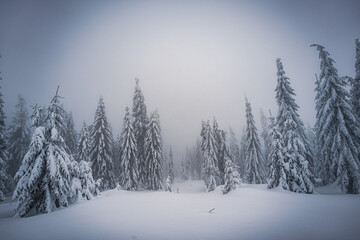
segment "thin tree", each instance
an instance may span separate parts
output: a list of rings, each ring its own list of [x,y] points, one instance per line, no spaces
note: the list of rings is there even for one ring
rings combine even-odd
[[[170,145],[169,158],[169,172],[168,176],[171,184],[175,183],[174,182],[175,177],[174,170],[174,166],[173,155],[172,148]]]
[[[264,161],[263,156],[261,151],[261,147],[255,124],[254,118],[252,114],[251,105],[245,97],[246,109],[246,118],[247,122],[246,133],[246,147],[245,170],[245,175],[244,179],[246,183],[257,184],[264,183],[265,179],[264,166]]]
[[[4,110],[3,111],[4,105],[3,96],[1,92],[1,85],[0,87],[0,201],[2,201],[6,199],[5,194],[9,191],[8,187],[10,179],[10,177],[8,171],[8,166],[7,162],[8,160],[8,156],[6,138],[6,129],[5,120],[6,118]],[[2,80],[1,76],[0,78],[0,82]]]
[[[206,186],[206,190],[209,192],[215,190],[216,186],[217,186],[216,181],[216,179],[219,175],[216,163],[217,162],[215,148],[215,140],[214,138],[212,129],[211,129],[209,121],[205,122],[202,122],[201,139],[201,146],[203,163],[202,172],[202,177],[204,181]]]
[[[112,150],[112,137],[111,128],[108,122],[106,115],[105,109],[105,105],[102,97],[100,97],[93,124],[90,135],[91,140],[90,157],[91,165],[93,172],[93,176],[96,180],[101,179],[102,183],[102,190],[112,189],[115,188],[115,179],[113,171]]]
[[[18,102],[15,107],[16,109],[11,125],[9,127],[9,172],[11,177],[14,177],[21,164],[21,162],[25,155],[27,151],[28,147],[30,143],[30,130],[28,124],[28,113],[26,107],[25,108],[26,103],[22,96],[18,95]]]
[[[147,127],[147,132],[145,142],[145,152],[147,167],[147,180],[146,185],[149,190],[158,190],[162,188],[163,159],[162,158],[162,145],[160,123],[159,119],[159,115],[156,111],[150,114],[150,119],[149,123]]]
[[[123,173],[123,182],[122,184],[125,190],[132,191],[138,189],[138,161],[136,151],[137,150],[136,141],[134,136],[134,132],[132,124],[132,120],[129,111],[128,107],[124,110],[126,111],[125,116],[123,122],[123,129],[121,135],[121,169]]]
[[[133,123],[134,135],[136,140],[137,146],[137,156],[139,163],[139,180],[141,185],[146,185],[148,173],[147,171],[145,151],[145,140],[147,132],[147,128],[149,121],[147,114],[147,109],[145,103],[144,97],[140,88],[139,84],[139,80],[137,78],[135,79],[136,83],[135,90],[133,98],[133,106],[132,111]]]

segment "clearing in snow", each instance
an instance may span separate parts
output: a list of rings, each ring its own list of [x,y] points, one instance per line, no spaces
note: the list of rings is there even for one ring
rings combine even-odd
[[[79,239],[90,240],[101,239],[105,240],[116,239],[147,239],[151,240],[174,239],[219,239],[223,240],[232,239],[326,239],[356,239],[360,234],[360,196],[340,194],[330,187],[317,189],[321,194],[305,194],[293,193],[280,190],[267,190],[265,184],[257,185],[248,185],[244,184],[239,188],[225,195],[221,193],[221,187],[217,187],[215,191],[207,193],[203,181],[186,181],[173,184],[173,192],[155,191],[146,191],[130,192],[122,190],[111,190],[103,192],[102,196],[90,201],[79,203],[51,213],[23,218],[14,217],[13,204],[8,202],[0,204],[0,225],[1,239],[7,240],[20,239],[35,239],[39,240],[58,239]]]

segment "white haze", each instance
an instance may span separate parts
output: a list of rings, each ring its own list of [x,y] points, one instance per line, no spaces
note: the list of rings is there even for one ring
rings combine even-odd
[[[28,11],[22,5],[23,20],[5,26],[4,21],[1,25],[1,47],[4,51],[0,66],[4,80],[2,84],[8,116],[13,112],[17,94],[22,94],[29,104],[48,104],[57,86],[60,85],[60,94],[65,97],[63,102],[66,108],[73,112],[78,130],[82,121],[92,122],[99,97],[103,95],[109,119],[114,131],[114,137],[120,133],[125,106],[131,107],[136,76],[139,80],[149,112],[158,109],[160,116],[164,144],[166,148],[172,143],[177,160],[181,158],[186,146],[191,147],[199,136],[201,120],[217,118],[220,126],[226,130],[232,125],[238,135],[245,124],[245,93],[251,103],[260,129],[259,109],[276,113],[275,95],[276,77],[275,58],[280,57],[297,95],[296,99],[304,122],[313,124],[315,116],[314,103],[314,75],[319,69],[318,53],[308,46],[312,43],[324,44],[337,62],[340,74],[353,76],[354,54],[354,39],[358,33],[359,14],[355,11],[359,6],[348,1],[343,4],[327,1],[312,5],[308,2],[290,4],[285,1],[264,2],[255,4],[250,1],[130,1],[120,2],[106,1],[106,3],[83,2],[70,10],[72,4],[64,5],[64,19],[60,13],[58,19],[43,23],[51,13],[41,13],[38,21],[25,22],[46,9],[33,3]],[[25,51],[12,42],[12,38],[27,37],[14,29],[23,24],[29,32],[33,26],[44,40],[43,46],[38,40],[33,42],[20,41]],[[2,18],[9,21],[14,17],[8,13]],[[32,43],[38,51],[34,54],[30,47]],[[49,29],[41,27],[45,23]],[[57,10],[49,7],[49,11]],[[9,9],[15,8],[9,4]]]

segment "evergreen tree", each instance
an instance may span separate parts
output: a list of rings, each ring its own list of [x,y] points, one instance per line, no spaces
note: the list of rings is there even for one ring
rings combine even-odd
[[[77,147],[77,134],[75,128],[75,126],[72,113],[71,112],[69,113],[65,112],[64,114],[65,118],[64,136],[64,140],[66,144],[66,145],[69,149],[69,153],[73,155],[76,153]]]
[[[1,85],[0,88],[0,201],[2,201],[6,199],[4,195],[8,192],[8,188],[10,177],[8,173],[8,166],[7,164],[8,156],[6,138],[6,130],[5,119],[6,117],[3,109],[4,105],[3,96],[1,92]],[[1,76],[0,78],[0,82],[2,80]]]
[[[318,154],[320,158],[322,167],[321,175],[324,183],[335,183],[344,191],[348,193],[358,193],[360,184],[359,164],[359,156],[360,142],[359,135],[360,131],[358,119],[354,112],[349,99],[349,94],[346,89],[346,81],[338,76],[338,72],[334,65],[334,61],[322,45],[314,45],[319,52],[319,57],[321,61],[320,66],[321,71],[320,76],[319,83],[321,91],[317,92],[316,101],[317,105],[316,107],[317,111],[316,126],[318,141]]]
[[[102,183],[102,190],[112,189],[115,188],[115,180],[113,171],[112,150],[112,137],[111,128],[107,120],[105,110],[105,106],[102,96],[99,101],[90,135],[91,141],[90,155],[91,165],[93,172],[93,176],[96,180],[101,179]]]
[[[247,122],[246,135],[246,143],[245,174],[244,180],[248,183],[257,184],[264,183],[264,165],[263,167],[264,162],[263,157],[261,152],[261,148],[256,126],[255,127],[255,122],[252,113],[251,106],[246,97],[245,99],[246,105],[246,118]]]
[[[261,136],[263,140],[264,144],[263,150],[264,162],[266,164],[264,164],[266,172],[266,176],[268,176],[269,172],[268,168],[267,167],[269,163],[269,157],[271,145],[271,140],[269,134],[269,127],[268,120],[264,112],[261,109],[260,113],[261,123],[262,129]]]
[[[229,191],[234,190],[236,189],[237,185],[240,185],[240,176],[237,170],[236,169],[234,162],[228,157],[226,157],[225,170],[225,182],[224,186],[222,190],[223,194],[227,194]]]
[[[123,181],[122,185],[126,190],[131,191],[136,190],[138,186],[138,161],[136,153],[137,148],[132,124],[132,120],[128,109],[127,107],[123,123],[123,128],[121,136],[121,167],[123,174]]]
[[[77,158],[79,162],[83,160],[87,162],[90,162],[90,149],[91,145],[90,144],[89,127],[87,126],[85,122],[84,122],[81,129],[80,136],[77,146]]]
[[[167,191],[172,192],[171,187],[171,180],[169,175],[166,180],[166,184],[165,191]]]
[[[17,215],[23,217],[32,209],[39,213],[50,212],[60,207],[66,207],[71,202],[72,198],[75,194],[72,186],[73,176],[78,169],[74,169],[74,164],[69,155],[65,150],[65,144],[61,135],[64,124],[62,115],[63,110],[59,103],[60,98],[57,92],[47,110],[46,125],[37,127],[34,132],[29,149],[18,171],[15,176],[15,180],[17,183],[13,196],[13,200],[17,202],[15,208]],[[36,119],[35,123],[39,122]]]
[[[287,110],[290,117],[294,122],[295,126],[293,130],[302,143],[304,148],[301,154],[307,162],[307,166],[306,169],[302,169],[306,172],[309,172],[308,175],[312,182],[314,181],[313,176],[313,151],[310,146],[309,142],[304,125],[298,113],[299,107],[295,102],[294,98],[296,95],[294,90],[290,84],[290,80],[285,74],[281,60],[279,57],[276,61],[278,70],[277,73],[278,78],[277,81],[277,86],[275,90],[276,94],[277,103],[279,107],[278,115],[276,120],[278,125],[279,130],[283,137],[286,137],[285,131],[286,132],[285,128],[287,128],[284,123],[286,119]]]
[[[185,181],[188,180],[187,170],[186,169],[186,165],[185,161],[182,161],[181,164],[181,179]]]
[[[211,129],[209,121],[205,122],[202,122],[201,138],[202,140],[201,144],[203,164],[202,173],[202,178],[204,179],[207,191],[211,191],[215,190],[216,186],[216,179],[219,175],[218,170],[216,164],[217,161],[215,149],[216,149],[215,144],[215,140],[214,138],[212,129]]]
[[[90,166],[90,162],[83,160],[82,159],[79,163],[79,179],[81,183],[81,190],[82,198],[87,200],[91,200],[95,196],[99,196],[100,194],[100,190],[99,192],[98,186],[93,178],[92,174],[92,170]]]
[[[216,178],[217,184],[218,185],[219,185],[223,184],[224,176],[225,161],[224,150],[225,152],[224,147],[226,143],[224,131],[220,130],[218,126],[218,124],[215,118],[214,116],[213,121],[213,126],[212,130],[215,142],[215,148],[216,160],[215,164],[219,171],[217,172],[219,173]]]
[[[14,177],[21,164],[21,162],[25,155],[27,151],[28,147],[30,143],[30,131],[28,125],[28,114],[27,110],[25,106],[26,103],[22,96],[18,96],[18,102],[16,106],[16,111],[11,124],[9,128],[9,172],[11,177]]]
[[[269,169],[268,188],[271,189],[280,186],[284,189],[290,189],[287,185],[286,176],[286,165],[284,161],[284,157],[282,152],[284,148],[282,141],[282,136],[278,129],[276,122],[274,117],[270,116],[269,121],[270,121],[269,130],[270,128],[269,136],[271,139],[271,143],[269,157]]]
[[[355,42],[356,46],[355,65],[355,76],[352,82],[351,87],[350,93],[351,97],[352,105],[355,113],[359,120],[360,118],[360,43],[359,39],[356,39]]]
[[[300,192],[313,193],[313,176],[310,170],[311,156],[311,152],[309,152],[309,146],[303,124],[297,112],[298,108],[299,108],[293,97],[295,95],[294,91],[290,85],[290,80],[285,74],[281,60],[279,58],[276,60],[277,66],[277,86],[275,90],[277,103],[279,107],[277,118],[277,126],[282,136],[284,162],[286,169],[285,173],[287,186],[283,185],[282,187],[287,190],[295,192]]]
[[[240,162],[240,150],[235,133],[231,127],[229,127],[229,135],[230,133],[229,142],[229,153],[231,157],[231,158],[235,164],[239,164]]]
[[[137,145],[137,156],[139,163],[139,180],[141,185],[146,185],[147,177],[148,175],[146,163],[145,148],[145,140],[147,132],[147,128],[149,121],[147,114],[147,109],[145,103],[144,97],[139,86],[139,80],[135,78],[136,82],[136,85],[133,100],[132,117],[133,115],[133,125],[134,133]]]
[[[175,177],[174,172],[174,166],[173,155],[172,148],[170,145],[169,160],[169,174],[168,176],[170,180],[170,183],[173,184],[174,182]]]
[[[246,164],[246,132],[244,127],[242,130],[241,139],[240,137],[239,159],[238,163],[239,167],[239,172],[242,179],[246,178],[245,177]]]
[[[156,111],[150,114],[150,119],[149,123],[147,127],[147,132],[145,142],[145,152],[147,167],[147,180],[146,185],[149,190],[158,190],[162,188],[162,174],[163,168],[162,149],[161,132],[159,119],[159,115]]]

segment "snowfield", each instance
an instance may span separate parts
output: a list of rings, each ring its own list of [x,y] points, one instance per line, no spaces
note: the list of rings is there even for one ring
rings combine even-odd
[[[323,194],[300,194],[276,190],[267,190],[265,185],[243,185],[235,191],[223,196],[220,186],[214,192],[206,193],[204,183],[200,181],[188,181],[174,184],[172,193],[160,191],[155,192],[149,191],[130,192],[121,190],[112,190],[103,192],[101,197],[47,214],[23,218],[12,217],[14,213],[11,203],[0,203],[0,225],[1,239],[5,240],[20,239],[35,239],[39,240],[62,239],[100,239],[104,240],[113,239],[126,239],[135,240],[149,239],[153,240],[172,239],[179,239],[183,240],[192,239],[217,239],[221,240],[234,239],[287,239],[359,239],[360,233],[360,196],[340,194],[330,188],[317,189]],[[208,211],[215,208],[212,214]],[[178,187],[180,193],[175,193]]]

